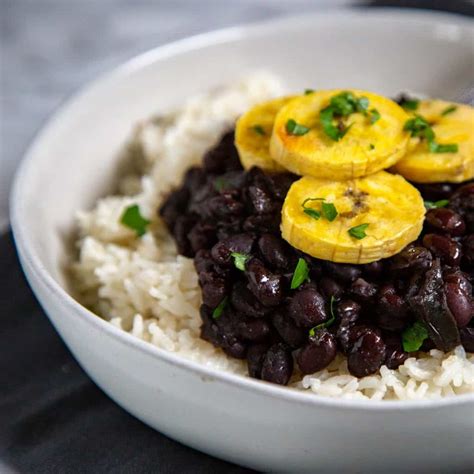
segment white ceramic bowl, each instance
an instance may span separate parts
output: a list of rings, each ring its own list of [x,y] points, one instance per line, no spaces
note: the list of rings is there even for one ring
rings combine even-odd
[[[474,396],[465,396],[429,402],[365,402],[328,399],[210,369],[170,354],[117,329],[78,304],[68,293],[62,270],[66,262],[66,241],[73,229],[75,211],[91,207],[98,197],[106,194],[113,179],[117,153],[136,121],[179,104],[186,97],[263,67],[282,76],[291,89],[353,87],[394,94],[401,90],[414,90],[452,99],[468,84],[472,72],[474,33],[471,22],[456,16],[392,10],[370,11],[365,10],[304,16],[198,36],[156,49],[137,58],[93,84],[70,101],[49,122],[30,149],[20,169],[12,195],[12,223],[21,260],[31,286],[59,333],[86,372],[112,399],[147,424],[188,445],[230,461],[258,469],[275,471],[362,472],[453,471],[472,468],[473,414]]]

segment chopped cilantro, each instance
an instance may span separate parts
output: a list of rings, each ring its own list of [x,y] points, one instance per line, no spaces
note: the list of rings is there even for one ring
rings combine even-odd
[[[305,89],[304,94],[305,95],[309,95],[315,92],[314,91],[313,89]]]
[[[334,312],[334,305],[335,299],[334,295],[332,295],[330,301],[330,311],[331,317],[326,321],[310,329],[309,334],[310,336],[314,336],[317,330],[324,329],[330,327],[334,322],[336,318]]]
[[[299,124],[293,119],[289,119],[286,124],[286,130],[289,135],[293,135],[298,136],[304,135],[309,132],[310,128],[307,127],[303,125]]]
[[[291,289],[295,289],[299,287],[303,283],[306,281],[309,281],[309,268],[306,262],[303,258],[299,258],[297,265],[296,265],[290,285]]]
[[[404,126],[404,130],[409,131],[413,137],[425,138],[427,140],[429,151],[433,153],[456,153],[458,150],[458,144],[438,144],[435,139],[435,134],[431,126],[426,119],[418,115],[417,116],[406,121]]]
[[[254,132],[262,136],[264,136],[266,135],[265,131],[262,126],[257,124],[251,127]]]
[[[218,319],[222,314],[226,306],[228,301],[228,297],[226,296],[213,311],[212,315],[213,319]]]
[[[359,240],[360,240],[366,237],[366,235],[365,231],[369,225],[368,223],[364,223],[349,229],[348,232],[350,236]]]
[[[338,213],[337,209],[333,203],[330,203],[322,202],[321,206],[323,215],[328,221],[332,222],[337,217]]]
[[[430,201],[424,201],[425,208],[428,210],[431,209],[441,208],[446,206],[449,204],[449,200],[445,199],[444,200],[434,201],[436,202]]]
[[[451,105],[444,109],[441,113],[442,116],[448,115],[448,114],[452,113],[457,110],[457,106],[453,105]]]
[[[381,117],[381,116],[378,110],[374,108],[375,109],[371,109],[370,114],[370,123],[373,124],[378,121]]]
[[[139,206],[135,204],[130,206],[125,209],[120,219],[120,223],[129,228],[135,231],[138,237],[143,236],[146,232],[147,228],[150,223],[150,221],[143,217],[140,212]]]
[[[429,337],[428,331],[423,323],[419,321],[417,321],[407,328],[402,332],[402,342],[404,351],[409,352],[413,352],[418,351],[421,347],[425,339]]]
[[[231,252],[231,257],[233,258],[235,267],[241,271],[245,271],[245,265],[250,256],[248,255],[236,252]]]
[[[418,99],[410,98],[405,96],[401,96],[403,97],[399,100],[399,105],[406,110],[408,110],[412,111],[417,110],[420,101]]]
[[[219,192],[226,188],[227,184],[228,184],[227,180],[222,177],[219,177],[215,179],[213,183],[214,184],[214,188]]]
[[[346,117],[354,113],[361,113],[366,116],[369,103],[368,98],[364,97],[357,98],[350,92],[345,91],[332,97],[329,105],[321,110],[319,116],[323,130],[332,140],[337,141],[344,137],[351,127],[353,125],[344,126],[340,120],[338,125],[334,124],[334,119],[337,118]]]
[[[435,153],[454,153],[458,152],[458,145],[456,144],[440,144],[434,141],[430,141],[428,144],[430,152]]]

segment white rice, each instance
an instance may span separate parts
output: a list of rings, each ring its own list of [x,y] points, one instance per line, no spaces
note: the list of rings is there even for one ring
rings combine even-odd
[[[222,132],[230,126],[241,113],[254,103],[279,95],[283,90],[278,80],[267,74],[259,73],[245,79],[238,84],[191,99],[182,109],[163,117],[151,119],[137,126],[127,152],[135,171],[126,175],[120,183],[120,195],[102,198],[92,211],[78,213],[79,238],[77,243],[80,254],[72,267],[73,278],[81,301],[112,324],[156,346],[207,366],[246,375],[246,362],[231,358],[199,337],[200,319],[199,315],[200,291],[192,260],[177,255],[173,240],[168,235],[156,212],[163,194],[180,181],[185,170],[191,165],[199,163],[204,152],[215,144]],[[317,373],[302,377],[295,373],[290,385],[296,389],[332,397],[384,400],[391,399],[432,399],[474,391],[474,354],[466,354],[461,345],[448,355],[436,350],[410,358],[396,371],[383,366],[377,374],[359,379],[349,374],[345,358],[339,355],[329,367]],[[135,233],[118,223],[123,210],[131,204],[138,204],[143,215],[153,222],[141,239],[135,238]]]

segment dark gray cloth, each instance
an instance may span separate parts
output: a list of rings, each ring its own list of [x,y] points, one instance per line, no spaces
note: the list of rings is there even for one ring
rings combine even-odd
[[[127,413],[106,396],[88,377],[78,365],[48,320],[28,286],[19,265],[11,234],[0,236],[0,460],[15,472],[26,473],[207,473],[216,472],[241,473],[250,471],[216,459],[184,446],[151,429]]]

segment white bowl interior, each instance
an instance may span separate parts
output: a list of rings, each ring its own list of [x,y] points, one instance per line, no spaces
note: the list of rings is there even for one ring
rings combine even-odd
[[[118,151],[138,120],[178,105],[196,93],[236,79],[249,72],[263,69],[271,71],[282,77],[290,90],[298,91],[308,87],[317,88],[355,87],[393,95],[402,90],[412,90],[439,97],[453,98],[468,84],[474,61],[472,26],[456,17],[442,16],[436,23],[422,14],[410,14],[384,10],[378,12],[342,13],[335,26],[334,17],[323,15],[299,18],[262,27],[253,27],[197,37],[140,57],[94,85],[78,96],[54,118],[30,151],[30,163],[24,168],[13,204],[20,232],[25,225],[29,231],[23,235],[30,249],[58,283],[65,286],[63,275],[64,237],[72,232],[76,210],[90,208],[96,200],[110,189]]]

